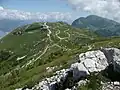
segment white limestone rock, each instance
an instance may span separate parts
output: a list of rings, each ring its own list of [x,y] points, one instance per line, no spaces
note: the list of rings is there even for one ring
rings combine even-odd
[[[63,80],[64,81],[67,75],[67,72],[70,70],[68,69],[64,69],[56,72],[57,75],[55,76],[53,76],[49,78],[45,78],[43,81],[39,82],[40,83],[36,85],[31,89],[27,89],[30,90],[56,90],[56,83],[59,83],[62,78]],[[27,90],[26,88],[25,90]]]
[[[79,62],[72,64],[70,69],[73,70],[73,76],[75,79],[76,80],[82,77],[84,77],[88,75],[93,72],[100,72],[100,71],[105,69],[108,65],[107,59],[104,54],[104,53],[99,50],[95,51],[91,51],[84,53],[80,54],[79,57],[80,62]]]

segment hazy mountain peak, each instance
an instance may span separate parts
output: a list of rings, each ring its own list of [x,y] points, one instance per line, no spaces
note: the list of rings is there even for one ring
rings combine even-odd
[[[117,22],[109,19],[94,15],[90,15],[85,18],[81,17],[83,18],[79,18],[74,21],[73,20],[72,26],[80,28],[86,28],[90,30],[95,31],[99,34],[103,36],[119,36],[120,28],[120,23]]]

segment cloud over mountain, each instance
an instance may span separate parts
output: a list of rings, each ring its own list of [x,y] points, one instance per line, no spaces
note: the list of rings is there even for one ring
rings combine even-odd
[[[91,14],[93,14],[109,18],[120,22],[120,1],[118,0],[67,0],[68,2],[75,10],[89,12]]]
[[[70,20],[71,16],[72,15],[68,12],[64,13],[58,12],[49,12],[45,13],[35,12],[37,13],[30,12],[26,12],[17,10],[5,9],[4,8],[0,6],[0,19],[13,19],[28,20],[35,20],[48,21],[52,21],[50,20],[55,21],[61,21],[61,20],[65,21]]]

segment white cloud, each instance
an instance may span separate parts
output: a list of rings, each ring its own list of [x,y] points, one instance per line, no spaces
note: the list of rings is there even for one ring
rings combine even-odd
[[[3,10],[4,8],[0,6],[0,10]]]
[[[119,0],[67,0],[68,2],[75,10],[79,11],[90,12],[88,13],[93,14],[109,18],[120,22],[120,4]]]
[[[67,12],[66,13],[56,12],[52,12],[42,13],[38,12],[34,13],[30,12],[26,12],[17,10],[5,9],[4,8],[0,6],[0,19],[13,19],[28,20],[34,20],[49,21],[62,21],[60,20],[65,21],[69,21],[71,18],[71,13]]]

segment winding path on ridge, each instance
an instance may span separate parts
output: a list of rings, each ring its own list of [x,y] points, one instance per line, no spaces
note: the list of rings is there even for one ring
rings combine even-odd
[[[37,54],[34,54],[33,56],[30,57],[34,57],[34,56],[37,56],[38,54],[39,56],[37,58],[34,59],[34,58],[25,64],[25,65],[23,65],[22,67],[27,67],[28,65],[32,64],[38,60],[48,51],[48,49],[54,47],[54,46],[57,46],[58,48],[62,48],[67,50],[67,49],[59,45],[57,43],[54,43],[53,45],[48,44],[48,45],[47,44],[43,51],[40,51]],[[70,34],[68,33],[69,29],[65,30],[64,33],[68,35],[68,37],[63,37],[62,39],[59,35],[60,34],[60,30],[59,30],[55,32],[55,34],[58,39],[60,39],[60,41],[57,42],[61,42],[61,40],[65,40],[70,38]],[[52,31],[50,30],[50,27],[47,25],[46,21],[43,25],[44,26],[47,28],[48,31],[47,36],[48,37],[46,41],[47,42],[50,41],[50,42],[55,42],[51,39]],[[28,25],[26,29],[29,28],[30,25],[29,26]],[[41,25],[40,26],[41,26]],[[42,52],[42,53],[41,53]],[[39,55],[40,54],[40,55]]]
[[[33,58],[33,59],[26,63],[25,65],[22,66],[22,68],[26,67],[29,65],[37,61],[39,59],[47,52],[47,50],[49,49],[49,44],[45,47],[45,49],[43,50],[43,52],[41,51],[38,52],[38,54],[35,54],[29,58],[34,57],[34,56],[37,56],[37,55],[40,54],[36,59]],[[48,36],[47,40],[46,40],[46,43],[49,40],[50,42],[54,42],[51,40],[51,34],[52,34],[51,30],[49,29],[49,26],[47,25],[47,23],[44,23],[44,25],[47,29],[48,30],[47,36]],[[26,29],[29,28],[28,26]],[[40,25],[40,26],[42,26]],[[42,53],[41,52],[42,52]],[[41,54],[40,53],[41,53]]]
[[[63,48],[63,49],[67,50],[67,48],[63,47],[58,44],[59,42],[61,42],[61,40],[65,40],[70,38],[70,34],[68,33],[69,29],[65,30],[64,33],[66,33],[68,35],[68,37],[61,37],[59,35],[60,34],[60,30],[57,31],[55,32],[55,35],[58,39],[61,39],[58,41],[58,43],[54,43],[51,45],[50,44],[47,44],[43,50],[43,51],[40,50],[38,53],[36,53],[28,58],[27,58],[29,61],[20,67],[18,68],[18,66],[16,66],[16,68],[14,68],[14,70],[18,70],[18,69],[21,69],[24,68],[32,64],[38,60],[48,51],[48,49],[52,48],[52,47],[55,47],[55,46],[59,48]],[[55,42],[51,39],[52,32],[47,24],[47,23],[44,23],[44,26],[46,26],[47,29],[48,30],[47,36],[48,38],[44,38],[44,39],[42,39],[42,41],[49,42],[50,41],[50,42]],[[28,25],[25,28],[26,31],[31,25]],[[10,75],[10,72],[7,73],[6,75],[4,75],[5,77],[6,75]],[[31,32],[31,33],[34,33],[34,32]],[[37,58],[36,56],[38,56]],[[29,60],[30,58],[31,60]],[[40,25],[41,26],[41,25]],[[36,57],[36,58],[35,57]],[[31,58],[32,58],[32,59]]]

